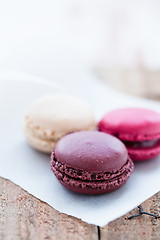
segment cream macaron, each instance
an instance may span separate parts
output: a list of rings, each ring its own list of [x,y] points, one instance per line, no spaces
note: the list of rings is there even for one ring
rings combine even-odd
[[[24,131],[27,140],[30,145],[34,148],[42,152],[51,153],[53,149],[56,144],[61,138],[69,133],[76,132],[74,131],[95,130],[96,128],[96,123],[94,115],[92,110],[90,106],[84,101],[78,98],[68,95],[62,95],[56,94],[54,95],[50,95],[44,96],[38,99],[30,106],[26,112],[25,116]]]

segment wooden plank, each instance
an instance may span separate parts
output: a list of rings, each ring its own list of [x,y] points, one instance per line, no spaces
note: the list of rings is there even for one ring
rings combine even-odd
[[[87,224],[76,218],[60,213],[47,204],[34,197],[27,192],[22,189],[18,186],[6,179],[0,178],[0,240],[42,240],[46,239],[59,240],[97,240],[97,227],[92,225]]]
[[[92,225],[87,224],[76,218],[60,213],[45,203],[34,197],[19,187],[8,180],[0,178],[0,218],[0,240],[21,240],[25,239],[30,240],[53,239],[74,239],[81,240],[98,239],[97,227]],[[105,240],[109,239],[118,240],[126,239],[131,240],[135,239],[158,240],[160,235],[160,219],[155,219],[149,216],[144,216],[130,220],[126,219],[131,215],[138,213],[138,209],[137,208],[124,216],[112,222],[105,227],[100,229],[101,233],[101,240]],[[160,193],[158,193],[144,203],[142,204],[143,208],[147,211],[158,215],[160,212]]]
[[[101,229],[101,240],[111,240],[109,239],[118,240],[156,240],[160,239],[160,218],[156,219],[152,217],[147,215],[143,215],[139,217],[128,220],[128,217],[135,214],[138,214],[138,208],[137,208],[132,211],[124,216],[110,223],[105,227]],[[144,211],[150,212],[158,215],[160,212],[160,192],[142,204]]]

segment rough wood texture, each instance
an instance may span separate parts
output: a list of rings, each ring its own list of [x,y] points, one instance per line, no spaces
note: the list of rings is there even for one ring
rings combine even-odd
[[[47,204],[34,197],[27,192],[22,189],[8,180],[1,178],[0,179],[0,240],[45,240],[43,239],[52,240],[59,240],[63,239],[74,240],[88,240],[90,239],[97,240],[97,227],[92,225],[87,224],[73,217],[62,214],[57,211],[51,207]]]
[[[124,216],[110,223],[105,227],[101,229],[101,240],[111,240],[109,239],[118,240],[156,240],[160,239],[160,219],[156,219],[150,216],[146,215],[140,216],[140,217],[129,220],[128,219],[129,216],[136,214],[138,214],[138,208],[137,208],[132,211]],[[142,204],[144,211],[150,212],[156,214],[157,216],[160,212],[160,192]]]
[[[0,240],[42,240],[46,239],[66,240],[66,239],[73,240],[91,240],[98,239],[98,230],[96,226],[90,225],[70,216],[60,213],[45,203],[37,199],[16,185],[6,179],[0,178]],[[143,70],[123,70],[103,70],[97,71],[103,80],[111,86],[128,93],[157,100],[160,100],[160,71],[154,72]],[[135,240],[156,240],[160,239],[160,219],[155,219],[149,216],[143,216],[132,220],[128,220],[127,217],[138,212],[137,208],[131,212],[120,218],[112,222],[105,227],[100,229],[101,240]],[[142,204],[144,210],[157,214],[160,214],[160,193],[157,194]]]

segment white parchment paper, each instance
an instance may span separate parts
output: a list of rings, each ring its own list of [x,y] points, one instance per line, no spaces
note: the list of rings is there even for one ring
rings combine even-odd
[[[0,176],[9,179],[23,188],[33,195],[49,204],[59,211],[79,218],[88,223],[103,226],[126,213],[160,190],[160,156],[150,161],[136,164],[134,172],[126,184],[118,190],[101,196],[86,196],[77,194],[69,191],[62,187],[49,168],[50,156],[41,153],[33,149],[26,143],[22,128],[25,110],[31,104],[33,100],[40,96],[47,94],[63,92],[68,92],[85,98],[92,106],[98,121],[103,114],[109,110],[120,107],[132,106],[139,107],[146,107],[160,111],[160,105],[154,102],[127,96],[116,91],[104,85],[98,80],[91,73],[87,72],[81,75],[81,85],[80,81],[75,84],[69,86],[67,91],[55,84],[53,84],[28,75],[7,72],[7,74],[0,72],[0,147]]]

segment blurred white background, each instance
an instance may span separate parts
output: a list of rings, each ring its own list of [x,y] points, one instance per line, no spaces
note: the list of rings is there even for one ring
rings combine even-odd
[[[64,72],[66,75],[78,70],[76,66],[99,67],[109,68],[114,67],[133,67],[153,69],[160,69],[160,0],[154,0],[79,0],[30,0],[26,1],[20,0],[6,0],[0,2],[0,68],[13,69],[51,79],[56,76],[64,78]]]

